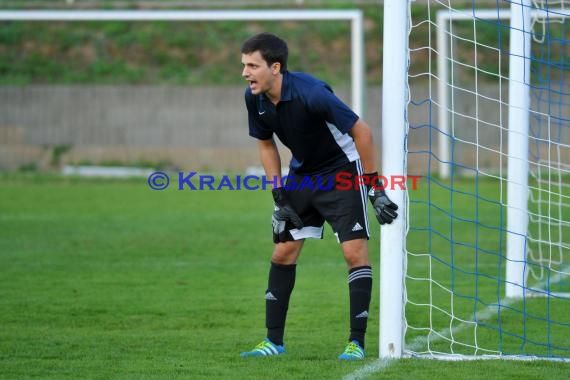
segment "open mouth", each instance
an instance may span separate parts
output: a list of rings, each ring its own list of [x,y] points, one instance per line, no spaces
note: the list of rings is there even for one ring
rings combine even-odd
[[[254,80],[250,80],[249,82],[249,86],[251,90],[255,90],[258,89],[258,82]]]

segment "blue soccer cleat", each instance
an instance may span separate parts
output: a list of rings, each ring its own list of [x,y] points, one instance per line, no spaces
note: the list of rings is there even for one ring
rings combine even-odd
[[[253,349],[253,350],[241,353],[240,356],[245,357],[260,357],[280,355],[285,353],[284,346],[275,344],[266,338]]]
[[[364,359],[365,354],[364,349],[360,346],[356,340],[352,340],[354,341],[349,342],[344,351],[342,354],[340,354],[338,358],[342,360],[360,360]]]

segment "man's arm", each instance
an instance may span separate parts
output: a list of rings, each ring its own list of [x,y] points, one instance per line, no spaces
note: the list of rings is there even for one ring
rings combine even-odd
[[[266,140],[258,140],[258,146],[261,160],[267,179],[273,181],[274,187],[272,191],[272,195],[275,203],[272,217],[273,237],[274,244],[289,241],[290,233],[286,229],[286,223],[290,222],[294,228],[303,228],[303,222],[296,212],[291,206],[285,190],[281,185],[281,162],[279,152],[273,138]]]
[[[377,154],[374,146],[373,133],[370,127],[363,121],[360,118],[351,129],[350,134],[353,138],[358,152],[360,156],[364,172],[367,178],[368,196],[373,207],[376,217],[380,224],[390,224],[399,215],[395,212],[399,207],[389,199],[384,190],[384,185],[377,174]]]
[[[378,171],[377,164],[378,166],[378,159],[376,150],[374,145],[374,141],[372,129],[360,118],[351,129],[349,133],[352,137],[354,141],[362,163],[364,173],[374,173]]]
[[[276,177],[275,187],[279,187],[281,182],[281,161],[278,149],[275,142],[273,138],[265,140],[258,140],[258,145],[260,157],[261,162],[268,180],[272,180]]]

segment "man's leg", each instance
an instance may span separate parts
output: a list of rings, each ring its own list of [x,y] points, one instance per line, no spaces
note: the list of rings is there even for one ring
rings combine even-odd
[[[298,240],[276,244],[272,255],[268,279],[268,286],[265,294],[266,304],[266,316],[267,338],[252,350],[241,354],[243,356],[269,356],[284,353],[283,340],[286,317],[289,304],[290,296],[294,287],[296,274],[296,263],[301,251],[304,240]]]
[[[266,316],[267,338],[272,342],[278,345],[283,345],[283,340],[286,317],[289,304],[290,296],[294,288],[296,273],[296,263],[301,251],[304,240],[277,243],[272,256],[268,279],[268,285],[265,296],[266,302]]]
[[[355,355],[357,356],[364,355],[365,334],[366,332],[372,288],[372,271],[368,257],[368,252],[367,239],[356,239],[343,242],[342,247],[344,255],[348,268],[348,277],[350,312],[350,331],[349,342],[356,342],[363,351],[359,353],[357,348],[352,347],[352,351],[356,350]],[[350,357],[343,357],[344,354],[340,357],[350,359]],[[347,350],[351,347],[347,346]]]
[[[332,227],[341,245],[348,268],[348,276],[350,307],[350,341],[340,359],[360,359],[364,357],[364,338],[367,325],[372,285],[372,272],[368,257],[368,239],[370,235],[367,214],[367,191],[366,186],[362,185],[356,188],[343,189],[339,186],[346,186],[338,181],[338,176],[334,175],[335,181],[331,189],[327,191],[320,191],[314,196],[312,204]],[[341,168],[336,173],[350,174],[355,177],[362,174],[360,162],[356,161]]]

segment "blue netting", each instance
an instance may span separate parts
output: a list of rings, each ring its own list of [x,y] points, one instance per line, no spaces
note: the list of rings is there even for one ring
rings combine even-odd
[[[566,20],[555,16],[549,21],[549,12],[536,21],[528,36],[532,36],[531,81],[528,85],[531,95],[529,150],[529,230],[526,238],[528,253],[524,268],[529,275],[521,300],[505,298],[507,256],[506,252],[507,220],[507,160],[509,29],[510,20],[500,17],[498,8],[509,7],[509,1],[497,1],[496,17],[479,17],[473,0],[472,20],[448,22],[449,76],[445,82],[451,103],[444,105],[436,90],[438,82],[436,59],[441,50],[435,45],[437,28],[435,22],[436,11],[450,6],[448,1],[431,1],[427,14],[415,13],[410,34],[410,102],[408,110],[408,174],[424,176],[416,191],[408,191],[409,207],[407,244],[406,315],[406,339],[408,350],[416,353],[482,355],[519,355],[570,359],[570,299],[565,293],[570,293],[570,34]],[[438,123],[438,112],[448,112],[450,131],[444,131]],[[438,147],[442,141],[450,147],[450,158],[444,162]],[[438,176],[441,165],[448,167],[449,178]],[[425,68],[418,62],[427,62]]]

